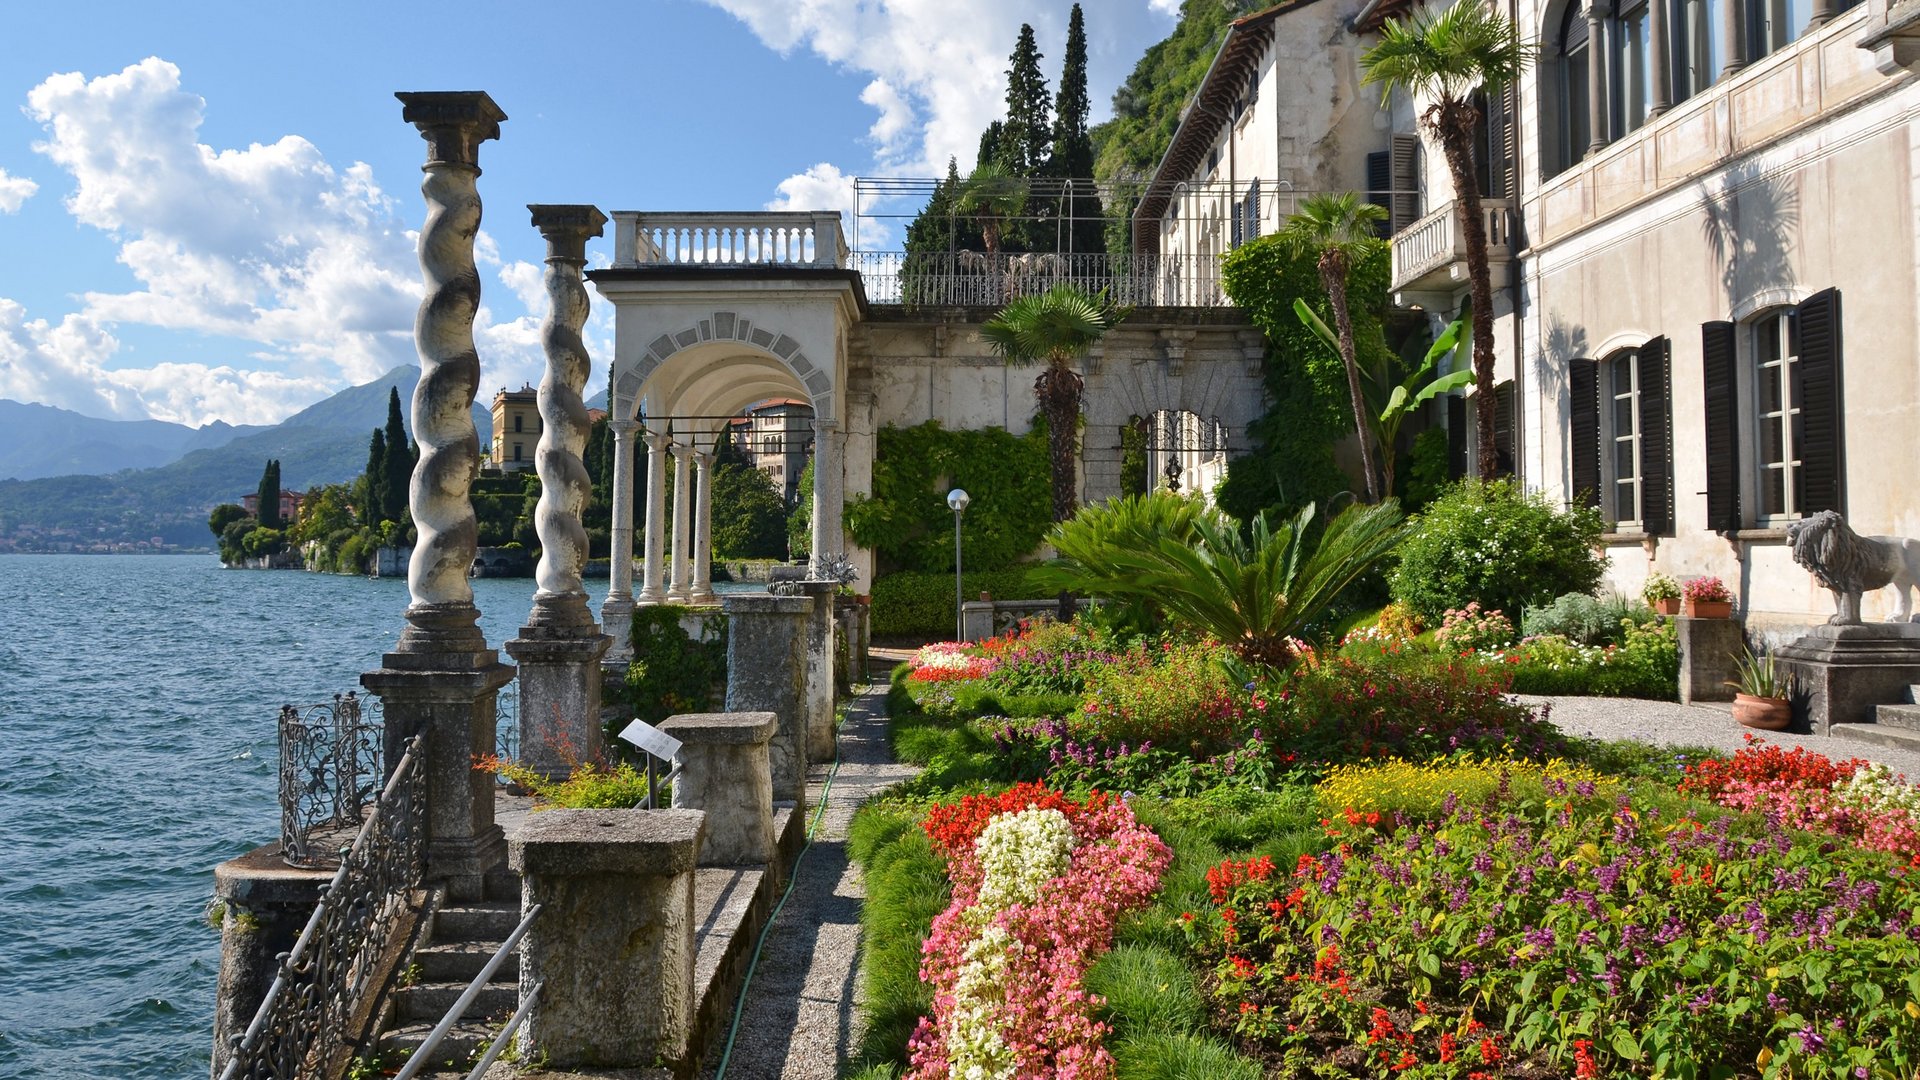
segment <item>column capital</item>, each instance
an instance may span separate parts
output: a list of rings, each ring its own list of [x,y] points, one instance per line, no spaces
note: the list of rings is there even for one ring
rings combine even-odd
[[[615,419],[609,421],[609,428],[618,436],[629,436],[633,432],[641,427],[640,422],[635,420],[623,420]]]
[[[589,204],[528,204],[532,224],[548,242],[548,259],[585,263],[585,240],[602,236],[608,219],[598,208]]]
[[[478,169],[478,147],[481,142],[500,137],[500,123],[509,118],[485,91],[453,91],[449,92],[396,92],[395,96],[403,103],[403,120],[414,124],[429,144],[427,165],[458,165]]]
[[[703,470],[710,469],[716,459],[716,454],[709,451],[700,451],[695,449],[695,459],[697,466]]]
[[[677,460],[684,460],[698,453],[697,449],[692,445],[683,443],[673,443],[670,447],[671,452]]]

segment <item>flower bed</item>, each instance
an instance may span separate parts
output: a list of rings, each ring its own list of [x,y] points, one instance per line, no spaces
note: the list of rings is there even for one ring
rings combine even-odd
[[[1799,746],[1787,751],[1749,733],[1746,746],[1730,760],[1702,762],[1690,767],[1680,789],[1700,794],[1725,807],[1762,814],[1774,826],[1829,832],[1853,839],[1862,846],[1907,857],[1914,866],[1920,866],[1920,791],[1886,767],[1854,758],[1837,762]]]
[[[1209,877],[1215,911],[1190,923],[1194,945],[1213,967],[1213,991],[1225,1024],[1282,1069],[1361,1076],[1707,1076],[1726,1065],[1776,1076],[1909,1076],[1920,1061],[1920,916],[1905,868],[1883,854],[1835,844],[1806,843],[1754,818],[1701,819],[1661,811],[1659,801],[1589,795],[1550,778],[1541,802],[1447,800],[1437,821],[1398,829],[1378,815],[1336,815],[1328,824],[1337,846],[1282,871],[1266,860],[1227,860]]]
[[[1112,1059],[1101,1041],[1107,1027],[1093,1019],[1099,1002],[1082,988],[1086,969],[1109,946],[1119,916],[1144,905],[1155,891],[1171,853],[1153,832],[1137,823],[1124,802],[1097,795],[1080,804],[1040,785],[1021,785],[1001,794],[973,796],[931,810],[923,827],[949,865],[953,904],[935,920],[923,952],[922,977],[935,988],[934,1015],[922,1020],[910,1044],[912,1077],[984,1079],[1047,1076],[1088,1080],[1112,1075]]]

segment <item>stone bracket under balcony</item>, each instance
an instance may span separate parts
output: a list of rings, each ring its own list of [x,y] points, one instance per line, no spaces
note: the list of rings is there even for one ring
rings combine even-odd
[[[1451,200],[1392,237],[1392,269],[1391,288],[1396,306],[1450,309],[1454,296],[1469,287],[1465,239],[1458,224],[1457,203]],[[1499,273],[1512,259],[1512,201],[1504,198],[1481,198],[1481,212],[1486,225],[1488,262],[1498,288]]]

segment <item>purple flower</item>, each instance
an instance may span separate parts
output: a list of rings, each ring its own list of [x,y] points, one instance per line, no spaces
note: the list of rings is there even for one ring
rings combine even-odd
[[[1803,1051],[1810,1054],[1819,1052],[1826,1040],[1809,1025],[1794,1033],[1794,1037],[1800,1040]]]

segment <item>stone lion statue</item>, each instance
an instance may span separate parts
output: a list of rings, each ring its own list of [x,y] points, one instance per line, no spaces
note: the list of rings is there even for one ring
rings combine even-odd
[[[1786,532],[1794,559],[1835,595],[1837,610],[1828,623],[1841,625],[1861,623],[1860,606],[1862,594],[1891,584],[1898,593],[1897,607],[1888,622],[1920,621],[1914,617],[1910,592],[1920,586],[1920,540],[1886,536],[1864,537],[1854,532],[1837,513],[1829,509],[1788,525]]]

